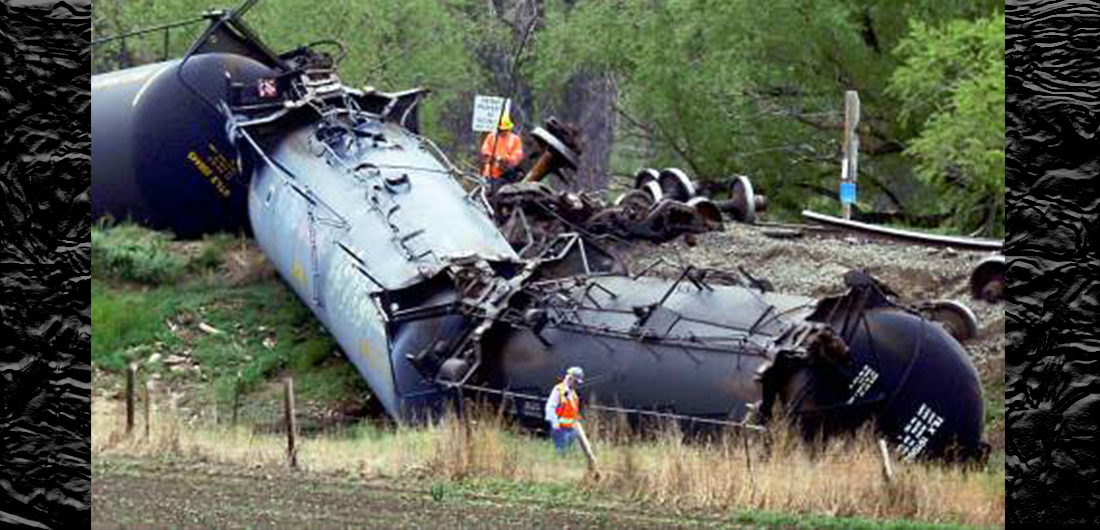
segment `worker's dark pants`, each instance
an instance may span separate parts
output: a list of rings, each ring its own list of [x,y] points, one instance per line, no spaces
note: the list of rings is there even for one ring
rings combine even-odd
[[[561,455],[570,448],[576,437],[576,430],[571,428],[567,429],[556,428],[552,430],[552,436],[557,454]]]
[[[519,182],[524,177],[522,172],[518,167],[506,169],[499,178],[484,177],[489,189],[489,194],[494,195],[503,185]]]

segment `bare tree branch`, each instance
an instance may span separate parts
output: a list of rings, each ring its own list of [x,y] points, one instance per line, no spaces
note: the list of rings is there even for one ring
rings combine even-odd
[[[655,127],[637,120],[633,117],[617,103],[614,103],[615,111],[633,126],[645,131],[653,137],[659,138],[661,140],[676,152],[690,167],[693,173],[700,175],[699,166],[683,147],[670,135],[659,124]]]

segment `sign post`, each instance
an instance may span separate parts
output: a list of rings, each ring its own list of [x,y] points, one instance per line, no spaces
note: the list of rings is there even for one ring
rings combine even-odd
[[[478,132],[494,132],[501,118],[510,106],[510,99],[494,96],[489,96],[477,95],[475,97],[472,121],[472,130]]]
[[[848,221],[851,217],[851,206],[856,200],[856,183],[858,179],[858,155],[859,145],[858,126],[860,118],[860,103],[857,91],[846,91],[845,96],[844,153],[840,190],[840,197],[842,208],[842,217]]]

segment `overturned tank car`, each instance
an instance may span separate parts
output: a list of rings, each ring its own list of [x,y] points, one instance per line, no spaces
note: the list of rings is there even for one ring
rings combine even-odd
[[[776,404],[783,404],[808,436],[842,432],[871,421],[907,458],[979,455],[982,449],[983,403],[978,375],[962,347],[942,325],[897,302],[885,286],[858,271],[846,278],[846,294],[820,300],[772,292],[753,279],[714,281],[727,272],[686,268],[673,280],[626,272],[613,257],[577,232],[556,235],[535,255],[520,255],[497,226],[484,186],[458,171],[432,143],[417,132],[417,108],[426,90],[387,93],[348,87],[336,76],[342,50],[327,43],[275,54],[248,29],[240,10],[209,15],[209,27],[185,57],[92,77],[93,214],[136,221],[188,237],[219,230],[247,230],[296,294],[333,336],[391,417],[414,422],[437,412],[460,395],[481,391],[509,394],[510,409],[522,420],[541,425],[542,400],[568,365],[582,365],[588,374],[583,399],[643,414],[664,415],[690,423],[714,422],[762,429]]]

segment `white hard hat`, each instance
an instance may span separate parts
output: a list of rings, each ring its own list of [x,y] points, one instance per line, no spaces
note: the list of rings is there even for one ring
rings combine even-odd
[[[572,376],[577,383],[582,383],[584,378],[584,373],[582,368],[575,366],[569,368],[566,373],[568,376]]]

